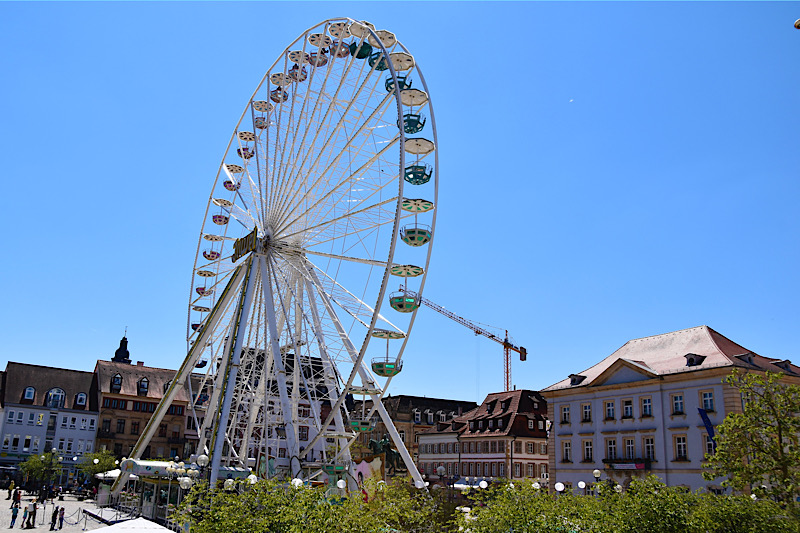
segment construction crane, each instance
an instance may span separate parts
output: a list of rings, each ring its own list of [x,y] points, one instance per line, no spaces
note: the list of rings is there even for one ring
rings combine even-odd
[[[521,361],[525,361],[527,357],[527,351],[524,347],[515,345],[509,339],[508,332],[506,329],[504,338],[477,324],[458,315],[437,304],[401,287],[407,295],[415,297],[419,303],[424,305],[470,329],[477,335],[481,335],[503,345],[504,351],[504,391],[511,391],[511,373],[510,352],[513,351],[519,354]]]

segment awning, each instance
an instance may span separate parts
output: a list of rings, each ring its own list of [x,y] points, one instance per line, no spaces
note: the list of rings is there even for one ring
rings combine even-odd
[[[120,469],[115,469],[113,470],[99,473],[94,476],[97,478],[103,480],[114,480],[120,475],[121,471]],[[132,480],[136,480],[139,478],[135,475],[132,475],[128,478]]]

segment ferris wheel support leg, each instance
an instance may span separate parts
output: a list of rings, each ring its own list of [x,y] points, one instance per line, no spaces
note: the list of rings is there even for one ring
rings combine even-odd
[[[424,487],[424,482],[392,421],[381,400],[382,395],[372,394],[370,396],[380,415],[388,432],[416,485]],[[335,326],[340,338],[349,354],[364,384],[377,389],[378,385],[363,366],[363,354],[359,354],[339,320],[332,305],[324,292],[320,292],[320,296]],[[317,284],[320,282],[312,270],[310,273]]]
[[[216,422],[214,440],[212,448],[211,470],[209,483],[211,487],[215,486],[219,473],[230,411],[239,366],[244,335],[249,316],[254,290],[256,269],[251,255],[246,267],[247,278],[240,296],[236,319],[230,336],[233,340],[232,348],[226,356],[229,361],[227,371],[227,380],[224,391],[222,404]]]
[[[155,410],[130,454],[130,459],[139,459],[147,446],[175,397],[190,375],[205,349],[205,345],[218,322],[221,318],[236,289],[241,282],[244,275],[244,269],[240,266],[235,270],[222,294],[206,320],[198,337],[190,349],[184,361]],[[122,471],[111,488],[113,496],[117,496],[128,479],[130,473]]]
[[[300,461],[298,444],[296,438],[296,431],[292,417],[291,403],[286,388],[286,371],[282,356],[278,337],[273,295],[272,284],[267,263],[267,258],[263,256],[258,256],[262,282],[269,331],[271,351],[274,359],[275,373],[280,397],[283,420],[285,428],[288,452],[290,463],[290,472],[293,478],[300,473]],[[295,366],[299,361],[299,357],[295,354]]]

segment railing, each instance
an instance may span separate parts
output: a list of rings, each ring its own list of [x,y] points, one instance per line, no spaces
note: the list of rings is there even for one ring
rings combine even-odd
[[[110,431],[111,430],[105,430],[99,429],[101,430],[98,430],[97,438],[106,438],[108,439],[115,438],[115,433]]]

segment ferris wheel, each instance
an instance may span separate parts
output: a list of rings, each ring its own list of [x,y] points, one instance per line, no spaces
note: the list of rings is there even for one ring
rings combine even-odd
[[[200,438],[199,452],[210,456],[211,480],[216,481],[220,467],[249,467],[265,476],[338,479],[353,474],[349,446],[381,417],[409,473],[420,484],[422,479],[380,400],[394,377],[402,370],[403,356],[425,283],[435,231],[438,172],[435,123],[429,91],[416,59],[392,32],[347,18],[329,19],[308,29],[280,53],[252,95],[235,127],[211,190],[199,236],[188,309],[187,357],[131,455],[141,454],[180,385],[191,383]]]

